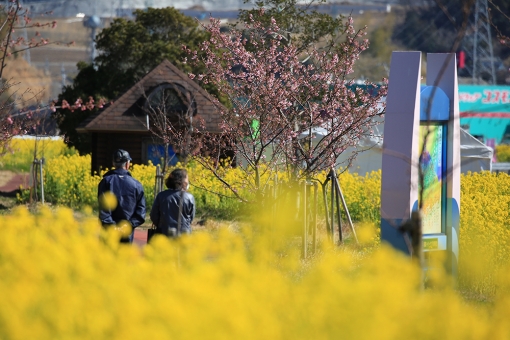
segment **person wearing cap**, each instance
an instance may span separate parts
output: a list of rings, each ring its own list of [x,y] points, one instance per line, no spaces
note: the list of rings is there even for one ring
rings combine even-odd
[[[99,218],[104,228],[123,225],[126,221],[130,224],[131,230],[131,234],[127,237],[121,237],[121,243],[132,243],[134,236],[134,229],[145,222],[146,209],[146,205],[143,187],[141,183],[132,177],[130,172],[128,171],[132,160],[128,152],[122,149],[119,149],[114,152],[113,159],[113,166],[116,168],[105,173],[98,186],[98,198],[101,206],[100,207]],[[112,193],[116,198],[117,203],[115,207],[110,207],[101,203],[108,192]]]

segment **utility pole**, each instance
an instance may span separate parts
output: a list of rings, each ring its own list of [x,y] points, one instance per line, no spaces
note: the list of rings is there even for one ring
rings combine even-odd
[[[26,14],[21,16],[21,23],[23,27],[22,32],[24,43],[28,45],[28,40],[27,29],[26,27],[27,23],[24,17],[25,15],[29,15],[27,9],[22,5],[24,5],[22,0],[19,0],[19,4],[24,12]],[[28,47],[24,52],[24,57],[28,64],[31,64],[31,57],[30,50]]]
[[[464,42],[464,48],[468,61],[466,64],[466,69],[471,76],[473,84],[480,84],[482,77],[487,78],[488,83],[492,85],[496,84],[496,76],[494,64],[493,48],[491,34],[490,24],[488,14],[488,0],[476,0],[472,17]]]

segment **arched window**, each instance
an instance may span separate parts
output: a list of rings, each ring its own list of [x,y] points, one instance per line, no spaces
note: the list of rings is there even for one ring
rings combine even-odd
[[[182,118],[196,115],[197,112],[196,103],[191,93],[182,86],[174,83],[166,83],[158,86],[149,93],[146,103],[146,109],[152,114],[163,114],[172,120],[178,121]]]

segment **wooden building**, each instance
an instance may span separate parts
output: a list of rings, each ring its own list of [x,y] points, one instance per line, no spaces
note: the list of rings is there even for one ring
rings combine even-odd
[[[149,128],[155,123],[151,121],[152,116],[148,113],[150,109],[160,104],[156,103],[164,97],[167,105],[162,111],[174,111],[167,113],[178,117],[184,113],[193,115],[192,124],[201,121],[209,132],[219,132],[220,117],[210,95],[183,72],[178,69],[167,60],[165,60],[123,94],[109,106],[90,117],[79,126],[77,132],[90,134],[92,145],[92,172],[112,167],[112,155],[115,150],[121,148],[127,150],[130,154],[134,164],[146,164],[153,158],[152,154],[157,146],[161,147],[161,141],[156,138]],[[192,98],[187,104],[183,98]]]

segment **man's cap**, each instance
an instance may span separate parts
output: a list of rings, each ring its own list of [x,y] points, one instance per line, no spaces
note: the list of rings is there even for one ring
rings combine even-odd
[[[132,159],[127,151],[122,149],[119,149],[114,152],[113,159],[114,163],[123,163],[129,161],[133,160]]]

